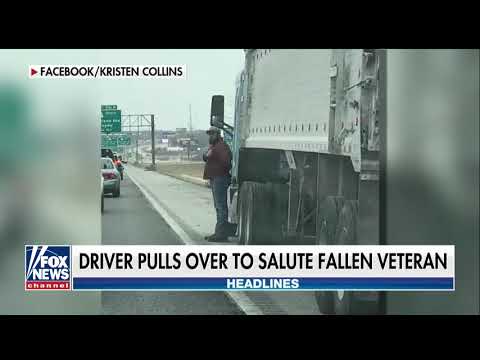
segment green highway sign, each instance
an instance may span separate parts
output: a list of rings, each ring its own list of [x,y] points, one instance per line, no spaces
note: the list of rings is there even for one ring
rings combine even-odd
[[[101,105],[101,108],[102,112],[106,110],[117,110],[117,105]]]
[[[116,147],[118,142],[116,137],[102,136],[102,146],[105,147]]]
[[[121,132],[121,119],[107,118],[103,118],[102,116],[101,123],[101,132],[104,133],[112,133]]]
[[[121,118],[121,110],[102,110],[102,117],[105,118]]]
[[[102,111],[101,126],[101,132],[104,133],[116,133],[121,132],[121,110],[104,110],[106,111]]]
[[[122,145],[131,145],[131,139],[129,135],[127,134],[112,134],[108,135],[102,135],[102,146],[106,147],[110,147],[114,146],[116,147]]]
[[[118,145],[131,145],[131,140],[129,135],[123,134],[118,136]]]

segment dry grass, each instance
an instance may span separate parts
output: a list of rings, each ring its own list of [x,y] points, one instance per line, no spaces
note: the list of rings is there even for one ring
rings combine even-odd
[[[180,163],[158,162],[157,165],[157,170],[159,173],[176,176],[186,175],[199,178],[203,178],[204,164],[203,162]]]

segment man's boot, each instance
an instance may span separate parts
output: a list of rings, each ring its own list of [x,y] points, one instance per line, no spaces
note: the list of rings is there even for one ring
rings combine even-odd
[[[217,223],[214,236],[210,237],[208,241],[211,242],[228,242],[228,235],[227,226],[223,225],[218,225]]]
[[[222,243],[228,243],[229,241],[227,236],[221,235],[220,236],[216,236],[208,240],[209,242]]]
[[[203,238],[207,241],[211,241],[211,239],[214,239],[216,235],[214,234],[210,234],[212,235],[206,236]]]

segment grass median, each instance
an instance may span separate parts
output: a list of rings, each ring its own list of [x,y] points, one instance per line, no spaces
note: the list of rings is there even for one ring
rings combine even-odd
[[[198,185],[203,186],[209,186],[207,181],[203,179],[203,175],[205,163],[201,161],[156,161],[156,171],[161,174],[166,175],[188,182]],[[151,165],[146,163],[138,163],[132,162],[131,164],[136,167],[141,168],[148,170],[152,170]]]
[[[200,179],[203,179],[204,163],[202,162],[158,162],[156,167],[158,172],[162,174],[180,177],[184,175]]]

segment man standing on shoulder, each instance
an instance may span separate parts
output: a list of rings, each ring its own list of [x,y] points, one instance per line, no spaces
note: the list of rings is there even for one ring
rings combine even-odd
[[[227,193],[231,180],[230,170],[231,170],[232,153],[228,145],[223,141],[218,128],[212,127],[206,132],[209,136],[209,149],[207,153],[203,155],[203,159],[206,163],[205,165],[203,178],[209,180],[212,191],[217,221],[215,229],[215,233],[205,238],[206,240],[214,242],[227,242],[230,235],[234,235],[234,225],[228,223],[228,216]]]

